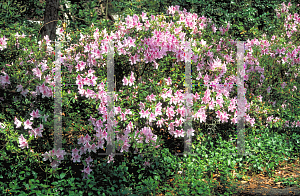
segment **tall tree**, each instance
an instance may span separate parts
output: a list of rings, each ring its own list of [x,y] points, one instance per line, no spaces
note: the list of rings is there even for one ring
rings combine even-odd
[[[44,37],[44,36],[48,35],[50,40],[53,41],[55,41],[56,35],[56,29],[58,18],[58,12],[60,3],[59,0],[46,0],[46,5],[44,15],[44,24],[41,30],[42,40]]]

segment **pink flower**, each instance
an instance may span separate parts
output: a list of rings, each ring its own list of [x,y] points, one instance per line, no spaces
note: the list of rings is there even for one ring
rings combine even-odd
[[[123,83],[124,87],[126,85],[128,85],[128,80],[125,76],[123,80],[122,79]]]
[[[82,61],[78,61],[80,62],[76,65],[76,72],[81,71],[83,71],[85,68],[86,63]]]
[[[19,147],[23,149],[24,149],[24,147],[30,148],[28,146],[28,144],[26,140],[23,136],[23,135],[22,133],[20,137],[19,135]]]
[[[27,96],[25,95],[29,92],[27,88],[26,90],[24,90],[20,93],[25,97]]]
[[[31,125],[34,123],[28,120],[30,119],[27,119],[24,123],[24,129],[32,129]]]
[[[188,129],[187,133],[187,137],[192,136],[194,136],[194,131],[196,131],[192,128],[190,129]]]
[[[96,153],[96,149],[97,147],[94,142],[90,147],[89,152],[94,151],[92,152]]]
[[[52,158],[51,160],[51,156],[48,152],[44,152],[46,153],[42,154],[43,158],[44,156],[43,161],[47,161],[49,159],[51,162]]]
[[[41,70],[36,67],[37,68],[32,69],[34,75],[36,76],[41,80],[42,73]]]
[[[91,174],[89,173],[93,170],[90,169],[90,166],[86,166],[88,167],[81,171],[89,175]]]
[[[154,113],[153,115],[152,111],[149,117],[149,122],[151,122],[157,119],[156,118],[155,114]]]
[[[92,156],[90,156],[85,160],[88,166],[90,163],[91,162],[94,160],[90,157]]]
[[[300,121],[298,119],[297,123],[297,127],[300,127]]]
[[[64,157],[62,156],[66,155],[66,152],[64,150],[58,149],[55,154],[59,161],[60,160],[64,160]]]
[[[148,14],[143,12],[142,13],[141,17],[143,22],[146,22],[144,21],[148,19],[148,17],[146,15]]]
[[[181,130],[177,130],[174,132],[174,136],[175,138],[180,137],[184,137],[184,131],[182,128]]]
[[[77,153],[78,155],[79,150],[78,152],[77,148],[73,149],[72,150],[72,154],[76,155]]]
[[[42,134],[40,134],[44,131],[40,128],[35,128],[37,129],[33,129],[28,131],[30,135],[30,136],[34,134],[35,139],[37,135],[38,136],[42,137]]]
[[[89,142],[85,143],[84,148],[84,152],[86,152],[88,150],[90,153],[90,147],[91,147],[89,143],[87,143]]]
[[[16,125],[16,129],[17,128],[21,127],[22,123],[23,122],[19,121],[15,116],[15,120],[14,124]]]
[[[21,92],[23,89],[22,85],[17,85],[17,92]]]
[[[163,79],[166,81],[167,85],[171,85],[172,83],[172,81],[170,77],[167,78],[169,79]]]
[[[113,161],[114,162],[115,162],[114,159],[113,155],[109,155],[108,158],[108,162],[106,163],[109,163]]]
[[[52,160],[54,161],[50,164],[52,168],[52,169],[56,169],[59,165],[59,161],[55,160]]]
[[[40,116],[38,109],[37,108],[35,112],[34,109],[30,115],[33,116],[29,119],[32,120],[35,118],[39,118]]]
[[[74,163],[76,162],[80,162],[80,160],[81,156],[78,154],[72,154],[72,158]]]

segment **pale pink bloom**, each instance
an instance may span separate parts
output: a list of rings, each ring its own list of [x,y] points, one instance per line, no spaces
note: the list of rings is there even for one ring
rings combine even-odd
[[[125,76],[124,79],[122,81],[124,86],[127,85],[128,85],[128,80]]]
[[[52,168],[52,169],[56,169],[59,165],[59,161],[55,160],[52,160],[54,161],[50,164]]]
[[[16,129],[17,128],[21,127],[22,123],[23,122],[19,121],[15,116],[15,120],[14,124],[16,125]]]
[[[78,154],[79,150],[78,152],[77,148],[73,149],[72,150],[72,156]]]
[[[80,95],[84,96],[86,95],[86,90],[82,88],[80,88],[78,92],[80,93],[78,94],[82,94]]]
[[[97,148],[99,149],[103,149],[104,141],[104,139],[100,139],[99,141],[98,139]]]
[[[83,170],[81,171],[85,173],[89,175],[90,175],[90,173],[92,170],[91,171],[90,166],[88,166]]]
[[[129,109],[125,109],[125,114],[132,114],[131,110]]]
[[[260,96],[262,95],[258,96],[259,101],[262,102],[262,96]]]
[[[37,108],[35,112],[34,109],[30,115],[33,116],[29,119],[32,120],[35,118],[39,118],[40,116],[38,109]]]
[[[190,129],[188,129],[187,133],[187,137],[192,136],[194,136],[194,131],[196,131],[192,128]]]
[[[300,121],[298,120],[296,124],[297,124],[297,127],[300,127]]]
[[[76,70],[76,72],[81,71],[83,71],[85,68],[86,63],[82,61],[78,61],[80,62],[75,66]]]
[[[267,89],[268,95],[270,92],[271,88],[270,85]]]
[[[95,143],[93,143],[90,147],[90,153],[92,150],[95,154],[96,153],[96,149],[97,147]],[[95,139],[95,138],[94,137],[94,139]]]
[[[91,138],[87,133],[86,136],[84,138],[84,143],[86,143],[90,141],[91,139]]]
[[[17,85],[17,92],[21,92],[23,89],[22,85]]]
[[[165,80],[167,85],[171,85],[172,83],[172,81],[170,77],[167,78],[169,79],[163,79]]]
[[[24,129],[32,129],[31,125],[34,123],[32,122],[28,119],[24,122]]]
[[[127,115],[122,112],[121,115],[121,120],[124,121],[127,119],[126,116]]]
[[[109,155],[108,158],[108,162],[106,163],[110,163],[111,161],[115,162],[114,159],[113,155]]]
[[[40,69],[36,68],[32,69],[34,75],[36,76],[41,80],[42,73]]]
[[[66,155],[66,152],[63,150],[59,149],[55,152],[57,153],[54,153],[56,156],[58,160],[64,160],[64,155]]]
[[[89,143],[87,143],[89,142],[85,143],[84,148],[84,152],[86,152],[88,150],[90,153],[90,147],[91,147]]]
[[[29,92],[27,88],[24,92],[24,90],[20,93],[25,97],[27,96],[25,95]]]
[[[51,154],[47,152],[46,151],[43,155],[42,153],[43,158],[44,156],[43,161],[47,161],[49,158],[50,163],[52,161]]]
[[[180,137],[184,137],[184,131],[182,128],[181,130],[177,130],[174,132],[174,136],[175,138]]]
[[[146,15],[148,14],[143,12],[142,13],[141,17],[143,22],[146,22],[144,21],[148,19],[148,17]]]
[[[149,122],[151,122],[157,119],[156,118],[155,114],[154,113],[153,115],[152,111],[149,117]]]
[[[91,165],[90,164],[93,160],[90,155],[85,161],[86,161],[87,165]]]
[[[28,146],[28,144],[26,140],[23,136],[23,135],[22,133],[20,137],[19,135],[19,147],[23,149],[24,149],[24,147],[30,148]]]

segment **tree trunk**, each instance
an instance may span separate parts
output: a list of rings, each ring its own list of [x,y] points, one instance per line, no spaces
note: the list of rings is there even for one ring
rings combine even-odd
[[[59,3],[60,5],[59,0],[46,0],[46,5],[44,15],[44,25],[41,30],[41,35],[42,35],[41,39],[45,38],[43,37],[47,35],[48,35],[50,40],[53,41],[55,41],[56,35],[56,27],[58,19],[58,15]]]

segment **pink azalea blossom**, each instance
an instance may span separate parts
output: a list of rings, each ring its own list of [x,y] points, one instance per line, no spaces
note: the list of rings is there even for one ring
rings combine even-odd
[[[28,119],[24,122],[24,129],[32,129],[31,125],[34,123],[32,122]]]
[[[19,147],[23,149],[26,147],[29,148],[28,144],[26,140],[23,136],[23,135],[22,133],[20,137],[19,135]]]
[[[19,121],[15,116],[15,120],[14,124],[16,125],[16,129],[17,128],[21,127],[22,123],[23,122]]]
[[[33,116],[29,119],[32,120],[35,118],[39,118],[40,116],[38,109],[37,108],[35,112],[34,109],[30,115]]]

